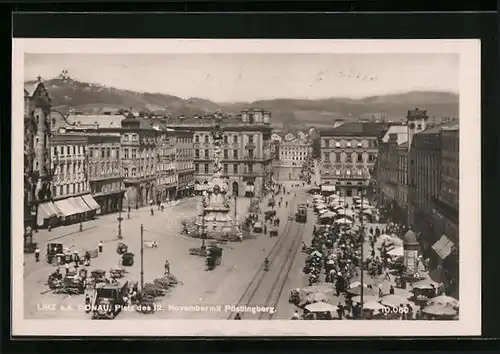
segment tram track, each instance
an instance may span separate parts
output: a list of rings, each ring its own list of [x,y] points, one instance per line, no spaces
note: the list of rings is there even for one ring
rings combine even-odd
[[[265,304],[268,307],[276,308],[278,304],[282,294],[292,267],[293,263],[295,259],[301,244],[303,232],[305,228],[305,225],[301,223],[298,226],[296,234],[294,235],[292,243],[289,248],[287,257],[286,257],[278,275],[269,294]],[[273,313],[260,312],[258,317],[259,321],[268,315],[268,319],[272,319]]]
[[[248,285],[245,289],[237,304],[237,307],[246,306],[251,306],[255,300],[264,281],[271,278],[275,279],[270,293],[266,295],[266,303],[258,304],[264,306],[271,306],[276,307],[286,282],[290,269],[285,269],[290,267],[294,260],[300,245],[301,238],[304,228],[304,224],[298,224],[294,221],[287,220],[284,230],[279,239],[268,253],[267,257],[270,262],[270,269],[276,269],[278,266],[279,272],[277,276],[273,275],[268,271],[264,271],[264,264],[261,265]],[[279,264],[275,264],[283,253],[281,252],[286,252],[285,257]],[[236,311],[229,313],[227,319],[233,319]],[[257,318],[261,320],[265,313],[260,313]],[[277,290],[277,296],[273,296],[276,290]],[[295,225],[297,230],[292,231]],[[281,277],[283,281],[278,281]],[[285,276],[282,278],[283,273]]]

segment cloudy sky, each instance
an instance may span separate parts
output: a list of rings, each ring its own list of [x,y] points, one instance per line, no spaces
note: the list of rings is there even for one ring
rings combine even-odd
[[[455,54],[209,54],[26,54],[24,66],[25,80],[34,80],[38,75],[47,80],[55,77],[65,68],[70,76],[80,81],[142,92],[161,93],[187,98],[194,97],[206,98],[217,102],[252,101],[262,99],[285,98],[313,99],[333,97],[359,97],[416,90],[429,90],[458,92],[459,82],[459,55]]]

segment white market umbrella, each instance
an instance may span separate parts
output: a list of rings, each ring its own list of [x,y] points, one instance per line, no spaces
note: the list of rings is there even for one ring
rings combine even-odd
[[[401,307],[399,306],[404,305],[408,304],[408,300],[405,299],[405,298],[398,295],[385,295],[379,302],[383,305],[391,307]]]
[[[342,205],[335,205],[334,207],[333,205],[333,210],[336,211],[343,210],[346,208]]]
[[[434,305],[438,305],[446,307],[451,307],[455,309],[459,309],[459,301],[456,299],[450,296],[445,295],[441,295],[430,299],[427,303],[428,306]]]
[[[340,224],[352,224],[352,221],[346,218],[342,218],[337,220],[336,219],[335,223]]]
[[[363,310],[373,311],[376,312],[384,310],[386,307],[376,301],[368,301],[363,304]]]
[[[318,212],[321,216],[323,214],[329,212],[329,209],[325,208],[326,209],[319,209]]]
[[[341,215],[345,217],[353,218],[355,214],[351,210],[347,209],[342,209],[337,211],[338,215]]]
[[[371,209],[365,209],[361,211],[361,215],[362,214],[372,215],[373,214]]]
[[[324,197],[322,195],[316,194],[314,196],[313,194],[313,199],[323,199]]]
[[[322,219],[326,219],[335,217],[337,215],[334,212],[330,211],[327,212],[319,216],[321,217],[318,218]]]
[[[336,310],[338,308],[337,307],[332,305],[325,302],[316,302],[306,306],[305,309],[310,312],[332,312]]]
[[[312,256],[322,257],[322,253],[319,253],[321,252],[315,250],[315,251],[312,252],[311,255]]]
[[[404,248],[402,246],[398,246],[387,252],[388,255],[395,257],[399,257],[404,256]]]

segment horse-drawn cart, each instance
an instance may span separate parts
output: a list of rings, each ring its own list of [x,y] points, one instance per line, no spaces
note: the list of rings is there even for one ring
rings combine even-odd
[[[116,278],[115,279],[124,277],[126,272],[125,268],[118,266],[111,269],[110,269],[109,273],[112,278]]]
[[[116,252],[120,255],[121,255],[125,254],[128,250],[128,246],[122,242],[119,242],[117,246]]]
[[[208,253],[206,249],[198,248],[193,248],[189,249],[189,255],[194,255],[199,256],[206,257]]]
[[[277,237],[279,233],[277,227],[271,227],[269,231],[269,236],[272,237]]]

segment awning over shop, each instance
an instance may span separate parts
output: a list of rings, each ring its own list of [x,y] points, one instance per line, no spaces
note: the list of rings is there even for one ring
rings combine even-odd
[[[246,185],[245,190],[245,192],[254,193],[254,189],[255,189],[254,185]]]
[[[333,185],[324,185],[322,186],[321,187],[321,191],[324,192],[335,192],[335,186]]]
[[[74,206],[74,205],[68,200],[72,198],[67,198],[69,199],[66,199],[55,201],[55,204],[60,211],[62,212],[63,216],[69,216],[82,213],[81,212],[81,211]]]
[[[85,212],[93,211],[92,210],[92,208],[90,208],[80,195],[79,197],[74,197],[74,202],[79,208]]]
[[[82,198],[85,202],[92,210],[96,210],[100,209],[100,206],[90,194],[86,194],[88,195],[83,195]]]
[[[198,191],[205,191],[207,189],[207,185],[195,184],[195,190]]]
[[[454,246],[454,244],[446,235],[442,235],[440,239],[432,246],[432,249],[439,255],[442,260],[446,259],[451,253]]]
[[[58,212],[54,211],[56,209],[51,206],[52,202],[47,202],[38,205],[38,218],[39,220],[48,219],[51,217],[58,216]]]

